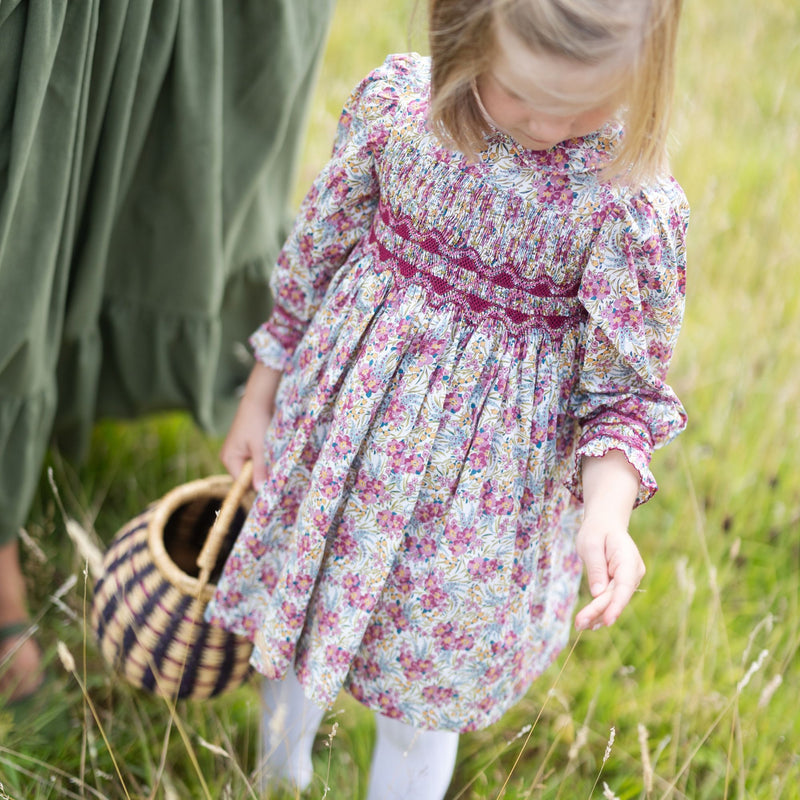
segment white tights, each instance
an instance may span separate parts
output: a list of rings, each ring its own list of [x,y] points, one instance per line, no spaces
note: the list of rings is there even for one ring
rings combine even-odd
[[[366,800],[442,800],[449,786],[455,764],[458,741],[458,734],[450,731],[433,731],[416,729],[410,725],[376,714],[377,739],[372,761],[369,788]]]
[[[367,800],[442,800],[448,787],[455,764],[459,734],[453,732],[420,730],[410,725],[376,714],[376,743],[373,755]],[[325,712],[306,697],[294,673],[291,669],[282,681],[264,681],[262,689],[263,699],[261,785],[264,791],[281,783],[300,790],[307,788],[312,778],[311,750],[317,729]]]

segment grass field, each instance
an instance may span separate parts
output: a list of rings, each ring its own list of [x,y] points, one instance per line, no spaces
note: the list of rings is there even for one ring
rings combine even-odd
[[[661,492],[634,515],[632,530],[649,568],[641,592],[614,628],[579,636],[515,709],[490,730],[463,736],[449,798],[534,798],[564,800],[605,797],[767,800],[800,798],[800,734],[798,646],[800,642],[800,257],[800,8],[795,0],[766,0],[757,6],[738,0],[686,3],[674,127],[673,167],[692,204],[688,314],[671,377],[692,418],[687,433],[654,459]],[[84,564],[66,535],[64,517],[49,481],[44,478],[30,522],[25,556],[40,639],[47,648],[52,677],[47,691],[23,714],[0,709],[0,799],[79,798],[250,798],[258,725],[257,694],[251,685],[212,703],[181,704],[175,714],[162,702],[134,693],[106,674],[85,626],[89,597]],[[218,471],[217,443],[202,436],[180,415],[134,423],[98,425],[88,463],[76,468],[51,454],[52,478],[67,514],[105,539],[148,502],[184,480]],[[424,49],[424,10],[410,23],[411,0],[340,0],[311,117],[298,192],[302,192],[326,157],[339,109],[353,84],[390,51]],[[370,715],[344,696],[320,731],[315,750],[315,778],[308,798],[364,798],[373,731]],[[77,665],[69,673],[55,654],[57,641],[65,643]]]

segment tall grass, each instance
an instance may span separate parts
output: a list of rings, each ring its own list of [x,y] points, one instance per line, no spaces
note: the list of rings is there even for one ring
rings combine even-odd
[[[800,169],[800,8],[794,0],[771,0],[757,5],[735,0],[685,4],[672,162],[691,202],[689,308],[671,379],[690,412],[691,426],[675,445],[656,455],[654,467],[663,488],[635,517],[631,527],[649,567],[641,592],[613,629],[575,636],[566,652],[497,726],[463,737],[449,798],[688,798],[692,800],[800,798],[800,734],[798,648],[800,641],[800,425]],[[43,481],[31,520],[26,558],[32,598],[52,675],[48,688],[25,712],[0,710],[0,798],[250,798],[258,727],[258,697],[252,685],[210,704],[180,704],[175,715],[161,702],[135,694],[106,673],[86,632],[87,585],[83,563],[66,537],[64,520],[48,481]],[[219,470],[215,443],[199,435],[182,416],[98,427],[88,463],[78,468],[51,457],[54,479],[67,513],[106,539],[142,506],[179,482]],[[341,104],[356,81],[390,51],[424,49],[424,9],[409,23],[413,0],[340,0],[310,121],[299,194],[325,159]],[[343,696],[320,732],[315,751],[315,779],[307,797],[364,798],[373,731],[370,714]],[[75,671],[67,671],[54,652],[61,640],[75,659]]]

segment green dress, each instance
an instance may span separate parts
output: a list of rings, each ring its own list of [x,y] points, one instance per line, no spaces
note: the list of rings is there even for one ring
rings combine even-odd
[[[287,207],[308,101],[334,0],[0,0],[0,544],[11,540],[25,520],[48,443],[54,438],[65,452],[78,455],[85,446],[94,420],[103,416],[133,416],[161,409],[188,408],[203,428],[215,431],[231,415],[235,392],[249,370],[240,345],[269,313],[269,270],[290,222]]]

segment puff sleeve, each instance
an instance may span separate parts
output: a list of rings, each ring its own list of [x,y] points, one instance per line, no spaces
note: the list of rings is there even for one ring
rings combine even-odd
[[[658,488],[649,466],[653,450],[671,441],[686,425],[686,412],[665,379],[683,317],[686,267],[685,246],[688,206],[681,188],[670,178],[662,184],[642,190],[624,203],[615,204],[602,223],[583,274],[578,297],[588,313],[580,373],[570,399],[570,409],[579,424],[579,436],[570,487],[578,497],[582,496],[580,465],[582,456],[599,456],[618,448],[640,474],[639,504],[648,499]]]
[[[385,64],[368,75],[351,94],[340,117],[331,158],[316,179],[301,205],[292,230],[277,260],[271,281],[274,303],[272,315],[250,338],[257,360],[279,370],[285,369],[337,270],[344,264],[354,247],[369,229],[378,201],[377,161],[388,134],[388,123],[394,104],[393,76],[399,69],[390,57]]]

